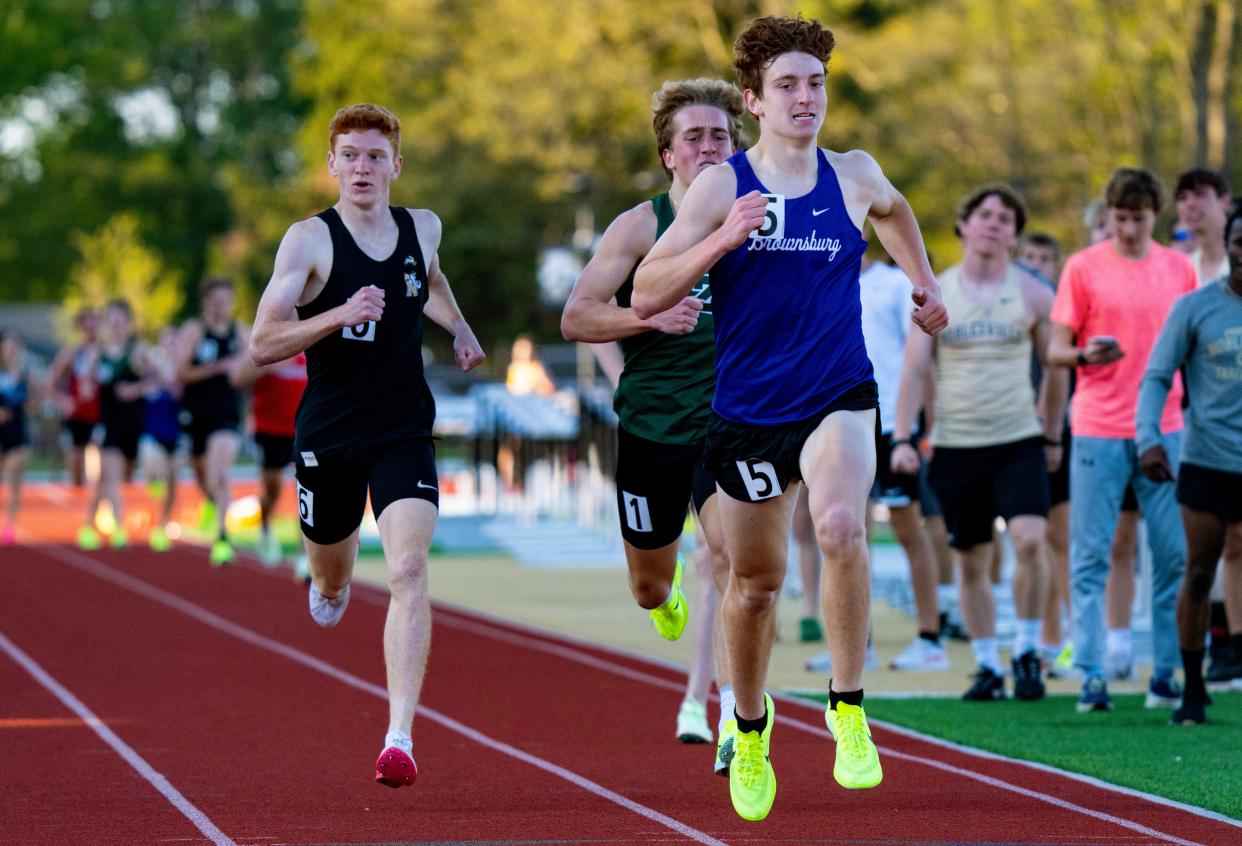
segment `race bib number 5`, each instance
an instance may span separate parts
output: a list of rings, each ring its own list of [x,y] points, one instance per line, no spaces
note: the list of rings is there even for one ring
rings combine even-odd
[[[764,194],[767,201],[764,224],[751,234],[752,239],[783,239],[785,232],[785,196],[775,194]]]
[[[782,492],[774,465],[770,462],[753,459],[736,461],[742,481],[747,491],[750,501],[757,502],[778,496]]]

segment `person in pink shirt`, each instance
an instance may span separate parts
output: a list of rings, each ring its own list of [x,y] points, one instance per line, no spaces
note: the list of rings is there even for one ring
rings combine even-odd
[[[1085,673],[1079,713],[1112,708],[1102,672],[1105,642],[1104,592],[1112,535],[1127,484],[1133,485],[1147,526],[1153,557],[1152,591],[1153,675],[1147,692],[1146,707],[1175,707],[1181,693],[1172,675],[1180,660],[1176,621],[1176,593],[1186,565],[1186,548],[1173,483],[1150,481],[1141,470],[1135,448],[1135,410],[1140,384],[1148,358],[1174,300],[1197,287],[1194,267],[1185,255],[1157,244],[1151,236],[1164,202],[1164,188],[1156,176],[1144,169],[1120,168],[1111,177],[1104,198],[1113,236],[1068,258],[1052,308],[1053,335],[1048,354],[1049,363],[1078,368],[1071,415],[1074,449],[1070,469],[1071,603],[1073,620],[1075,664]],[[1166,453],[1180,456],[1182,387],[1179,379],[1174,382],[1163,411],[1160,427]]]

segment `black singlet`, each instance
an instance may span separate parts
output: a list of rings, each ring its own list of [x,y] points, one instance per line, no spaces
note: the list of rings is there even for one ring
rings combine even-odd
[[[382,319],[336,331],[306,349],[308,383],[295,418],[297,450],[314,453],[317,457],[354,453],[386,442],[430,436],[435,414],[434,400],[425,379],[421,350],[424,307],[428,299],[427,270],[410,211],[399,207],[390,207],[399,232],[396,248],[388,258],[377,262],[359,248],[335,209],[330,208],[316,215],[328,225],[333,252],[332,271],[321,293],[310,303],[297,307],[298,319],[307,319],[341,305],[363,286],[374,285],[386,291]]]
[[[196,423],[221,420],[237,420],[240,416],[240,392],[232,386],[228,374],[217,374],[206,379],[185,385],[181,403]],[[231,322],[225,334],[215,334],[204,324],[204,335],[195,347],[191,363],[195,366],[209,364],[236,355],[240,350],[240,339],[235,322]]]

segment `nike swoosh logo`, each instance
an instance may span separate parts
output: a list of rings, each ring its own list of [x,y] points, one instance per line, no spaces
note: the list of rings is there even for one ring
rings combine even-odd
[[[438,490],[437,486],[432,486],[424,484],[420,479],[417,483],[417,487],[424,489],[433,490]]]
[[[829,208],[819,209],[813,209],[811,213],[813,217],[817,217],[830,210],[830,206]]]

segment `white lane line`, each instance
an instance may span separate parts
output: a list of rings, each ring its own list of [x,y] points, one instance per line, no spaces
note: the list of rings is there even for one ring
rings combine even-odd
[[[437,603],[448,615],[442,614],[436,618],[435,623],[467,631],[507,643],[554,655],[629,679],[637,680],[653,686],[681,692],[685,686],[660,677],[647,675],[626,666],[612,663],[592,655],[576,652],[572,647],[546,642],[561,639],[558,634],[533,628],[519,622],[503,621],[503,625],[533,631],[538,637],[520,635],[489,623],[477,621],[475,612]],[[950,742],[878,720],[868,720],[873,724],[902,735],[960,753],[998,762],[1024,766],[1050,774],[1065,777],[1104,790],[1148,801],[1241,828],[1242,822],[1218,813],[1042,764],[1014,759]],[[1033,791],[937,760],[884,748],[884,754],[954,773],[1128,827],[1178,843],[1189,843],[1106,813],[1067,803],[1057,797]],[[777,716],[780,723],[831,738],[827,731],[792,718]],[[795,697],[773,694],[774,699],[818,711],[817,706]],[[591,644],[594,648],[642,661],[644,656],[624,652],[608,646]]]
[[[362,679],[299,650],[240,626],[176,595],[100,563],[90,557],[69,549],[49,547],[37,551],[178,611],[211,627],[258,647],[274,653],[387,702],[388,698],[386,689]],[[419,707],[420,714],[445,727],[490,748],[561,778],[588,792],[612,802],[697,842],[711,846],[727,846],[722,841],[648,807],[635,802],[571,771],[486,735],[430,708]]]
[[[78,717],[206,836],[215,846],[238,846],[235,842],[216,827],[206,815],[184,797],[170,782],[118,736],[70,691],[58,682],[36,662],[0,631],[0,648],[12,659]]]

